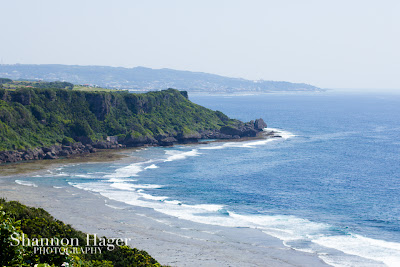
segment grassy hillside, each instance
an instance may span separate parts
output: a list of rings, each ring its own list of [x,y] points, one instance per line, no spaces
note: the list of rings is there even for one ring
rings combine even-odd
[[[0,88],[0,150],[24,149],[61,143],[65,141],[80,140],[84,138],[92,140],[103,140],[108,136],[118,136],[121,140],[129,138],[153,138],[157,136],[175,136],[179,134],[188,135],[204,130],[214,130],[235,122],[220,112],[210,110],[190,102],[187,98],[187,93],[171,89],[143,94],[132,94],[124,91],[116,92],[101,92],[79,91],[64,89],[44,89],[29,87],[25,87],[12,90]]]
[[[120,91],[121,90],[113,89],[101,88],[101,87],[85,85],[74,85],[72,90],[84,91],[93,92],[93,91],[96,92],[102,91],[105,92]]]

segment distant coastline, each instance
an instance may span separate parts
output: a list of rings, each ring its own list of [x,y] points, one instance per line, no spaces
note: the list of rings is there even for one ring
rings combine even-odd
[[[107,88],[116,89],[124,89],[132,91],[151,91],[170,88],[178,88],[190,92],[232,93],[240,93],[248,91],[253,93],[286,92],[290,91],[297,92],[317,92],[325,90],[306,83],[295,83],[283,81],[250,80],[239,78],[226,77],[218,75],[200,72],[196,72],[167,69],[154,69],[142,67],[129,68],[102,66],[86,66],[72,65],[50,64],[37,65],[21,64],[14,64],[12,65],[0,65],[0,77],[22,80],[67,81],[76,84],[85,84]]]

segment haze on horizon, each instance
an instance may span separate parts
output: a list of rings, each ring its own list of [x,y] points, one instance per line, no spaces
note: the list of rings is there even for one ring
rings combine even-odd
[[[375,1],[369,0],[334,0],[283,0],[279,1],[265,0],[240,1],[236,0],[203,1],[163,0],[136,1],[120,0],[113,1],[95,0],[80,1],[18,0],[14,1],[2,1],[0,56],[3,64],[44,64],[99,65],[128,67],[143,66],[153,68],[167,68],[212,73],[231,77],[308,83],[324,88],[380,88],[400,90],[399,71],[400,67],[400,1],[392,0]]]

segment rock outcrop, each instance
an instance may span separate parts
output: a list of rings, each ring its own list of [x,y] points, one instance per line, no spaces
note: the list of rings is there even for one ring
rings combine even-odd
[[[84,145],[79,142],[71,144],[71,146],[61,145],[54,145],[49,147],[45,147],[25,150],[11,151],[0,151],[0,163],[14,162],[31,160],[52,159],[56,159],[60,157],[68,157],[72,155],[75,155],[89,153],[94,153],[98,150],[90,144]],[[107,145],[107,148],[116,148],[119,146],[112,147]],[[123,145],[119,145],[120,148]]]
[[[256,137],[267,125],[262,118],[245,123],[237,121],[228,126],[224,126],[217,130],[207,130],[199,132],[181,133],[171,135],[165,134],[154,137],[149,135],[143,136],[137,136],[131,135],[127,136],[121,140],[117,138],[107,138],[113,141],[102,141],[92,142],[90,139],[82,137],[81,139],[76,139],[84,142],[66,143],[63,145],[55,145],[48,147],[44,147],[25,150],[7,151],[0,151],[0,163],[24,161],[29,160],[54,159],[61,157],[68,157],[75,155],[89,153],[94,153],[99,149],[115,149],[129,147],[152,146],[170,146],[177,144],[197,143],[201,139],[238,139],[246,137]]]
[[[226,126],[221,127],[221,129],[217,131],[206,131],[202,133],[203,138],[224,139],[236,139],[246,137],[255,137],[267,127],[267,125],[262,118],[256,120],[245,123],[238,121],[234,124]]]
[[[254,123],[254,128],[257,130],[264,130],[262,129],[267,128],[267,125],[261,117],[260,119],[256,119]]]

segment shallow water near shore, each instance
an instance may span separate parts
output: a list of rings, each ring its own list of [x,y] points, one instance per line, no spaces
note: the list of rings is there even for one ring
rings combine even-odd
[[[132,159],[101,163],[75,163],[50,169],[44,173],[6,179],[13,183],[35,191],[41,188],[66,190],[71,187],[100,195],[112,202],[103,203],[107,208],[129,213],[129,207],[142,207],[145,215],[160,220],[157,216],[144,212],[151,210],[164,215],[168,224],[178,226],[182,220],[193,223],[193,229],[202,225],[210,225],[204,231],[212,231],[212,227],[228,227],[232,229],[250,229],[242,237],[243,243],[257,236],[270,235],[280,239],[286,247],[316,255],[327,263],[336,266],[398,266],[400,262],[400,123],[400,96],[382,95],[297,94],[289,95],[273,94],[260,96],[189,96],[192,101],[210,108],[220,110],[230,116],[246,121],[261,117],[272,127],[281,132],[283,138],[273,139],[177,146],[168,148],[154,147],[132,151]],[[236,236],[232,241],[236,243],[242,240]],[[205,238],[205,232],[195,238]],[[187,235],[193,239],[193,231]],[[175,234],[186,235],[177,230]]]

